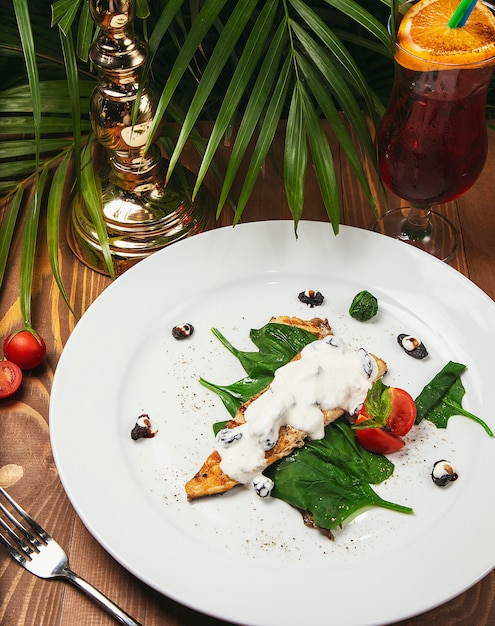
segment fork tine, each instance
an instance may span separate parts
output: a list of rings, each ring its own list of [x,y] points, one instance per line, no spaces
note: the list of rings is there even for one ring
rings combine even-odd
[[[0,518],[0,524],[7,532],[10,537],[19,545],[21,549],[25,549],[29,550],[28,545],[24,543],[22,539],[13,531],[11,527],[6,524],[4,520]],[[19,527],[17,522],[2,505],[0,502],[0,509],[10,520],[18,529]],[[22,533],[22,526],[21,531]]]
[[[41,541],[22,525],[0,501],[0,510],[10,522],[13,526],[9,526],[4,520],[0,518],[0,526],[3,527],[10,537],[17,545],[24,555],[29,558],[34,552],[44,545]],[[38,526],[42,532],[46,535],[41,527],[6,493],[4,489],[0,487],[0,491],[20,516],[24,518],[36,528]],[[9,552],[15,551],[14,547],[10,546]],[[1,541],[4,545],[7,540],[4,537],[5,541]]]
[[[48,534],[2,487],[0,487],[0,492],[17,512],[45,542],[51,538]],[[2,505],[2,509],[3,509],[21,532],[23,532],[31,543],[39,543],[39,540],[35,537],[21,525],[19,523]]]
[[[0,542],[6,549],[12,557],[16,560],[22,565],[27,561],[24,551],[22,553],[15,549],[0,532]],[[0,519],[0,525],[4,527],[9,533],[9,534],[13,534],[7,526]],[[14,535],[17,543],[19,543],[19,539]]]

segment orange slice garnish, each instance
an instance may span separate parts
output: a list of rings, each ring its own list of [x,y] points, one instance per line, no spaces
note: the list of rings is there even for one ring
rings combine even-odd
[[[484,64],[489,65],[495,62],[495,15],[488,7],[478,1],[465,26],[457,28],[449,28],[448,23],[459,4],[459,0],[418,0],[402,18],[397,35],[398,50],[395,59],[402,65],[411,69],[422,71],[434,69],[443,69],[449,65]]]

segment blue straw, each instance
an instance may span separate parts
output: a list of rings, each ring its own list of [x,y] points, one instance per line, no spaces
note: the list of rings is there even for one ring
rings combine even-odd
[[[457,9],[452,16],[448,23],[449,28],[454,28],[463,27],[466,23],[473,10],[477,3],[477,0],[462,0],[459,5]]]

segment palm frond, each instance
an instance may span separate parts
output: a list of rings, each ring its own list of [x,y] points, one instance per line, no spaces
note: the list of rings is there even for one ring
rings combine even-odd
[[[73,311],[63,282],[60,269],[59,252],[60,243],[59,236],[59,227],[63,201],[63,195],[68,185],[70,184],[69,171],[72,155],[72,151],[68,151],[63,159],[56,169],[53,178],[49,193],[47,204],[47,247],[50,264],[54,279],[65,302],[70,310]]]
[[[82,6],[77,31],[77,41],[76,50],[78,58],[84,61],[88,60],[89,49],[94,37],[95,27],[94,23],[90,14],[89,6],[89,2],[84,2]]]
[[[81,157],[80,159],[81,149],[81,103],[79,91],[79,84],[77,68],[76,54],[71,31],[63,28],[59,24],[61,45],[64,57],[67,74],[67,82],[71,112],[71,118],[73,122],[73,138],[74,148],[73,153],[75,161],[75,169],[78,188],[80,187]]]
[[[236,45],[258,3],[258,0],[244,0],[236,5],[219,37],[209,62],[205,70],[189,108],[181,129],[174,152],[170,158],[168,177],[179,159],[181,152],[201,112],[206,101],[218,79],[220,74]]]
[[[266,109],[251,160],[240,194],[234,220],[234,225],[238,222],[248,201],[255,184],[263,163],[270,148],[278,126],[285,103],[289,88],[290,80],[291,60],[288,56],[281,69]]]
[[[52,25],[58,24],[59,27],[63,34],[67,36],[71,32],[71,27],[79,11],[79,7],[80,1],[68,0],[56,0],[52,5]]]
[[[334,233],[338,234],[339,228],[340,206],[337,179],[332,155],[329,142],[316,109],[311,99],[305,90],[301,90],[301,96],[306,135],[308,140],[324,205],[333,228]]]
[[[103,204],[101,182],[94,169],[93,152],[93,142],[91,136],[83,151],[81,166],[81,190],[83,199],[93,223],[101,248],[103,257],[110,275],[114,280],[115,277],[115,271],[111,255],[109,239],[103,217]],[[76,201],[81,201],[76,195]]]
[[[31,311],[31,293],[36,246],[38,234],[38,227],[41,211],[41,200],[49,170],[45,165],[37,179],[37,184],[33,191],[30,201],[25,214],[25,222],[23,232],[20,266],[20,306],[23,323],[26,328],[32,328]]]
[[[221,106],[218,112],[198,174],[193,196],[197,194],[207,172],[210,168],[216,151],[225,132],[232,122],[243,95],[246,91],[253,75],[259,66],[259,60],[265,48],[265,44],[271,32],[277,6],[276,0],[266,3],[255,22],[244,50],[240,57],[231,80],[228,86]]]
[[[374,208],[375,204],[363,166],[363,162],[361,156],[358,152],[353,141],[337,108],[325,85],[315,67],[309,63],[305,56],[298,56],[298,62],[311,89],[315,99],[326,120],[328,121],[334,134],[338,140],[370,203]],[[333,225],[335,219],[338,219],[340,213],[333,208],[331,220]],[[320,186],[325,183],[323,176],[317,176]],[[332,193],[333,203],[336,199]]]
[[[159,99],[155,116],[155,121],[150,133],[150,141],[155,131],[157,131],[162,119],[166,112],[167,107],[175,92],[192,59],[201,45],[202,41],[208,32],[227,0],[206,0],[197,18],[193,23],[185,41],[178,54]]]
[[[369,198],[373,201],[364,171],[355,150],[351,147],[350,136],[336,119],[335,112],[344,112],[351,125],[354,134],[371,163],[376,163],[374,145],[365,115],[375,122],[383,112],[383,103],[369,87],[362,71],[345,45],[321,15],[321,4],[295,0],[284,2],[267,0],[259,11],[257,2],[238,3],[228,14],[228,19],[222,20],[223,3],[204,2],[196,23],[192,23],[161,94],[155,122],[157,128],[175,92],[188,69],[200,40],[206,38],[212,23],[220,20],[221,26],[180,128],[180,132],[170,160],[169,177],[206,103],[228,74],[224,71],[229,58],[239,49],[231,76],[224,89],[224,97],[215,116],[215,124],[202,159],[194,192],[196,193],[212,163],[224,132],[231,126],[235,115],[240,119],[239,129],[221,191],[217,211],[218,217],[246,154],[254,131],[263,129],[262,141],[258,143],[240,193],[236,214],[238,220],[252,189],[252,173],[260,167],[259,156],[265,152],[259,149],[268,135],[265,120],[268,103],[267,95],[273,93],[284,58],[292,58],[287,77],[287,98],[282,105],[279,117],[298,114],[298,119],[302,120],[302,80],[306,97],[306,111],[315,110],[317,115],[325,117],[331,126],[338,124],[338,139],[343,142],[344,150],[351,155],[353,164]],[[388,55],[390,41],[385,26],[362,6],[353,0],[326,0],[327,10],[332,8],[335,24],[341,28],[343,23],[360,29],[360,42],[371,41]],[[296,144],[307,156],[307,147],[298,142],[305,133],[293,133],[294,127],[291,122],[286,139],[284,174],[288,203],[293,217],[297,222],[301,215],[304,195],[304,179],[301,162],[298,166],[289,157],[296,152]],[[324,200],[329,217],[338,222],[335,196],[329,193],[328,183],[322,179],[330,173],[319,168],[317,175],[321,189],[326,189]],[[330,96],[324,99],[317,83],[316,75]],[[265,61],[276,50],[280,56],[271,58],[269,66]],[[277,49],[273,41],[279,41],[283,49]],[[258,89],[263,83],[263,93]]]
[[[287,31],[284,24],[280,24],[271,40],[268,48],[265,53],[263,62],[252,90],[238,129],[219,199],[217,209],[217,218],[223,208],[229,194],[242,160],[268,101],[271,93],[275,93],[278,78],[279,89],[283,85],[282,94],[286,93],[288,88],[289,64],[286,59],[284,74],[287,78],[287,82],[281,83],[280,64],[284,53],[287,35]],[[245,192],[240,195],[246,202],[250,194],[246,192],[252,189],[256,180],[255,175],[255,166],[251,165],[249,174],[244,181]],[[239,200],[234,223],[238,221],[245,205],[244,201]],[[262,159],[258,159],[260,168],[266,153],[265,151]],[[283,108],[283,101],[280,108]]]
[[[304,87],[301,81],[297,80],[293,89],[287,122],[284,158],[284,180],[289,208],[293,217],[296,231],[303,210],[304,200],[304,191],[308,159],[307,148],[307,136],[303,106],[304,94]]]
[[[22,186],[18,186],[12,197],[12,200],[7,207],[0,225],[0,285],[2,284],[5,273],[10,249],[24,193],[24,189]]]

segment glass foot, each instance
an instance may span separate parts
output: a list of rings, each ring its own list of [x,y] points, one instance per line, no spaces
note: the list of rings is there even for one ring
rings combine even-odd
[[[429,213],[429,224],[427,230],[416,229],[407,222],[407,217],[410,211],[410,207],[402,207],[388,212],[374,224],[373,230],[403,241],[444,261],[452,260],[457,248],[457,231],[450,221],[443,216],[433,211]]]

